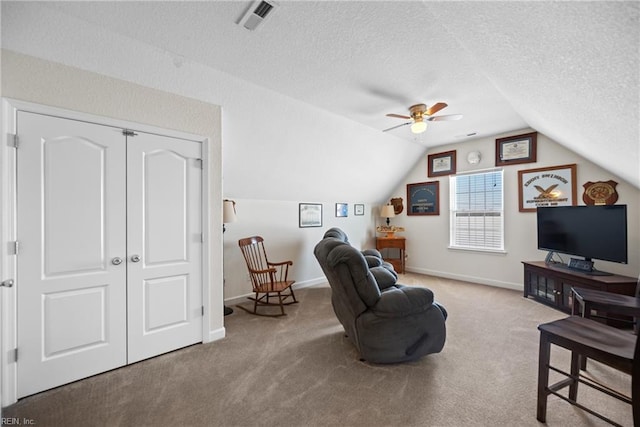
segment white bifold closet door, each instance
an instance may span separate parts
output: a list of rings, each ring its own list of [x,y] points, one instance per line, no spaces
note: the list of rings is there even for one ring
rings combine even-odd
[[[202,341],[201,143],[139,132],[134,136],[125,136],[120,128],[20,111],[17,117],[17,131],[20,141],[17,157],[17,269],[18,398]]]

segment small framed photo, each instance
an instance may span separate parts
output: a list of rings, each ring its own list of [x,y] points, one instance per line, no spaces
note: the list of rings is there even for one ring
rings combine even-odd
[[[456,173],[456,149],[451,151],[428,155],[428,177],[444,176]]]
[[[354,215],[359,216],[363,216],[364,214],[364,204],[354,204]]]
[[[411,184],[407,184],[407,196],[408,204],[407,215],[439,215],[439,181],[432,181],[430,182],[426,182]]]
[[[322,211],[323,205],[316,203],[299,203],[299,228],[314,227],[322,227]]]
[[[536,162],[537,142],[537,132],[534,132],[520,135],[496,139],[495,158],[495,166],[504,166],[514,164],[531,163]]]
[[[335,206],[335,216],[338,217],[347,217],[348,215],[348,204],[346,203],[336,203]]]
[[[518,171],[518,188],[519,212],[536,212],[537,207],[556,206],[573,206],[577,204],[576,183],[576,164],[565,165]]]

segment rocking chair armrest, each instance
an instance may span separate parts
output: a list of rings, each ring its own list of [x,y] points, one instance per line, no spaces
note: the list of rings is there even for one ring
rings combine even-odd
[[[253,274],[276,273],[274,272],[278,271],[274,268],[270,268],[261,270],[256,270],[249,267],[248,268],[249,272]]]
[[[273,262],[267,261],[267,264],[271,266],[291,265],[293,264],[293,262],[289,260],[290,261],[277,262]]]

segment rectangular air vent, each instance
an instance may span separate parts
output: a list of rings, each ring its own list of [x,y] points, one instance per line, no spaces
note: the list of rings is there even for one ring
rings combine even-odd
[[[276,3],[272,1],[268,2],[263,0],[258,0],[253,2],[244,15],[238,23],[247,29],[253,31],[270,15],[276,5]]]

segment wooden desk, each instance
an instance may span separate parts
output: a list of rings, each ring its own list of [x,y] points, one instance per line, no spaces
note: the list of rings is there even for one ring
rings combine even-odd
[[[400,274],[404,274],[405,270],[405,238],[401,237],[394,237],[390,238],[384,237],[380,237],[376,239],[376,249],[383,253],[383,259],[393,265],[395,270]],[[390,249],[399,249],[399,257],[395,258],[386,256],[383,252],[383,250],[387,250]]]

